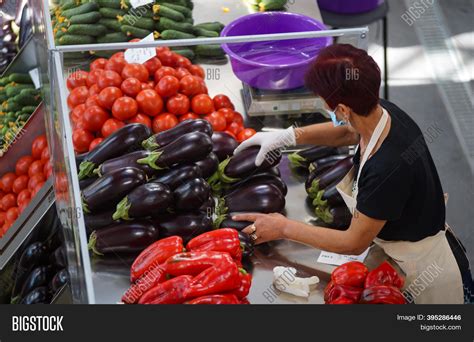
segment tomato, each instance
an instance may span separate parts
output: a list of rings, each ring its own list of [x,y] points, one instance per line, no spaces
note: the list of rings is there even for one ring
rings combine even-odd
[[[181,67],[180,67],[176,69],[176,72],[177,78],[181,80],[184,77],[190,75],[192,76],[188,69]]]
[[[127,122],[130,123],[140,123],[145,125],[150,128],[152,128],[152,121],[149,116],[142,114],[139,113],[134,117]]]
[[[97,83],[97,84],[101,90],[102,89],[109,87],[120,87],[122,82],[122,78],[118,72],[111,70],[105,70],[99,77]]]
[[[200,84],[200,85],[199,89],[195,95],[204,94],[208,95],[208,89],[205,83],[204,79],[202,79],[198,77],[196,77]]]
[[[159,47],[158,47],[154,50],[156,50],[156,54],[158,55],[163,52],[168,51],[170,51],[170,48],[165,46],[161,46]]]
[[[41,189],[44,185],[44,182],[39,182],[41,183],[36,184],[34,188],[31,192],[31,196],[33,197],[37,196],[36,195]]]
[[[34,160],[35,159],[36,160],[41,158],[41,156],[43,149],[48,147],[47,142],[46,136],[44,135],[40,135],[42,136],[39,136],[33,141],[32,146],[32,152],[31,154]]]
[[[226,131],[230,132],[237,137],[238,134],[244,129],[243,125],[236,122],[232,122],[227,126]]]
[[[39,160],[37,160],[32,163],[31,164],[28,171],[28,175],[30,178],[34,175],[40,173],[42,174],[43,172],[43,167],[44,163]]]
[[[87,86],[90,87],[91,87],[96,84],[99,78],[104,72],[104,70],[100,69],[90,70],[87,80]]]
[[[109,70],[117,72],[119,75],[123,72],[122,71],[127,63],[122,55],[121,57],[113,57],[109,59],[104,68],[105,70]]]
[[[27,207],[29,203],[29,202],[20,206],[18,206],[20,214],[21,213],[22,213]]]
[[[163,111],[163,105],[164,107],[163,101],[159,94],[155,90],[151,89],[142,90],[136,97],[136,101],[141,112],[145,114],[153,117],[159,114]]]
[[[12,191],[16,194],[18,194],[23,190],[27,188],[27,186],[29,178],[27,175],[20,175],[22,176],[18,176],[14,181],[12,187]]]
[[[147,68],[143,65],[141,64],[137,64],[133,63],[135,64],[127,64],[123,69],[121,75],[123,79],[131,78],[135,78],[141,81],[142,82],[147,82],[149,78],[149,72]]]
[[[155,57],[152,58],[144,63],[142,64],[145,66],[149,73],[149,75],[154,75],[154,74],[162,65],[159,59]]]
[[[88,151],[90,143],[94,140],[94,136],[90,131],[83,129],[75,129],[73,132],[73,136],[72,136],[74,148],[76,152],[83,153]]]
[[[89,151],[91,151],[98,145],[103,142],[104,138],[96,138],[90,143],[89,147]]]
[[[96,95],[89,96],[86,102],[85,101],[86,108],[89,108],[95,106],[100,106],[99,102],[98,101],[98,94],[94,94]]]
[[[2,198],[0,201],[0,205],[4,212],[5,211],[6,211],[12,207],[14,207],[16,204],[16,197],[14,194],[10,193],[6,195],[2,197]]]
[[[228,124],[232,122],[234,118],[235,113],[234,110],[233,110],[229,108],[222,108],[217,111],[222,114],[226,119],[226,121]]]
[[[71,113],[71,118],[73,122],[77,122],[83,115],[84,112],[86,108],[86,106],[85,104],[81,104],[75,107],[74,108]]]
[[[214,111],[214,107],[212,98],[207,95],[203,94],[199,95],[197,95],[192,98],[191,105],[192,111],[197,114],[202,115],[209,114],[213,112]]]
[[[28,174],[28,171],[29,167],[34,160],[33,157],[29,156],[24,156],[20,158],[19,158],[17,162],[16,161],[15,172],[17,176],[26,175]]]
[[[243,125],[244,121],[243,122],[243,118],[241,114],[237,112],[234,112],[234,118],[233,116],[232,122],[236,122],[242,125]]]
[[[47,180],[52,174],[53,172],[53,167],[51,161],[49,161],[45,163],[43,169],[43,174]]]
[[[88,72],[82,70],[78,70],[74,72],[68,77],[66,82],[68,90],[72,91],[74,89],[81,86],[87,86],[87,84]]]
[[[93,106],[85,110],[83,117],[85,129],[91,132],[96,132],[100,131],[103,125],[109,118],[108,112],[103,109],[99,106]]]
[[[227,124],[224,115],[218,112],[213,112],[213,113],[206,116],[203,118],[206,120],[210,123],[213,128],[214,131],[224,131],[226,128]]]
[[[179,122],[176,116],[172,114],[168,113],[163,113],[153,119],[152,128],[154,133],[158,133],[172,128],[176,126]]]
[[[235,108],[228,96],[221,94],[217,94],[213,99],[216,110],[218,110],[222,108],[229,108],[233,110],[235,109]]]
[[[31,199],[31,194],[29,190],[25,188],[25,189],[20,192],[17,197],[16,202],[17,205],[20,206],[25,203],[29,203]]]
[[[37,184],[44,182],[46,180],[43,174],[41,172],[40,174],[36,174],[31,177],[30,178],[28,182],[28,190],[33,191]]]
[[[2,190],[6,193],[8,193],[12,191],[12,187],[14,182],[17,177],[14,172],[7,172],[9,173],[5,173],[0,180],[0,185]]]
[[[97,69],[104,69],[108,61],[107,59],[103,58],[99,58],[95,60],[90,64],[90,69],[91,71]]]
[[[67,174],[66,174],[63,172],[59,172],[57,176],[54,180],[55,182],[55,186],[58,192],[67,192],[69,183],[68,180]]]
[[[237,140],[237,137],[233,132],[226,130],[223,132],[231,136],[236,140]]]
[[[142,84],[141,82],[141,91],[143,90],[147,90],[154,89],[154,86],[150,85],[151,84],[147,82],[143,82]]]
[[[190,107],[190,101],[188,97],[182,94],[178,94],[168,99],[167,104],[167,108],[168,112],[169,112],[176,115],[183,115],[185,114],[189,111]]]
[[[92,96],[100,93],[100,89],[98,85],[97,84],[93,84],[89,89],[89,96]]]
[[[5,220],[5,222],[3,226],[2,228],[1,226],[0,236],[2,236],[7,232],[14,222],[9,221]]]
[[[105,138],[112,134],[113,133],[117,130],[121,128],[125,125],[123,122],[116,119],[110,118],[112,119],[108,119],[104,124],[101,130],[102,136]]]
[[[173,76],[167,75],[163,77],[159,80],[159,81],[155,88],[159,95],[163,97],[170,97],[176,95],[178,92],[180,87],[180,83],[179,79]]]
[[[49,149],[48,148],[44,148],[42,152],[40,160],[44,163],[48,161],[49,161],[50,157]]]
[[[122,90],[116,87],[108,87],[100,91],[98,98],[98,102],[100,106],[106,109],[111,109],[115,100],[123,96]]]
[[[154,75],[154,79],[156,83],[157,82],[163,78],[165,76],[172,76],[177,77],[177,73],[175,69],[171,67],[163,66],[157,70]]]
[[[112,114],[116,119],[124,121],[133,117],[138,113],[138,106],[137,101],[130,97],[121,97],[114,101],[112,108]]]
[[[11,207],[6,213],[6,220],[12,222],[13,222],[17,219],[19,215],[19,211],[18,207]]]
[[[76,121],[73,125],[73,129],[85,129],[84,117],[80,117],[78,121]]]
[[[192,64],[190,60],[186,57],[181,55],[178,55],[175,60],[175,65],[178,67],[188,68],[192,66]]]
[[[201,118],[196,114],[191,112],[180,116],[179,118],[179,122],[180,122],[192,119],[197,119]]]
[[[199,82],[197,77],[191,75],[187,75],[180,80],[180,92],[185,95],[190,96],[192,96],[196,94],[200,89],[200,82]]]
[[[197,65],[190,65],[192,66],[188,67],[189,72],[193,75],[199,77],[203,79],[205,78],[205,72],[203,68],[201,66]]]
[[[72,90],[69,95],[67,99],[67,102],[70,109],[72,109],[76,106],[85,103],[89,96],[89,89],[85,86],[81,86]]]
[[[128,78],[123,81],[121,87],[121,89],[122,93],[131,97],[135,97],[142,90],[141,86],[141,82],[138,79],[134,78]]]
[[[242,142],[250,138],[257,133],[256,132],[254,129],[250,128],[245,128],[238,134],[237,139],[238,142]]]
[[[178,56],[177,54],[169,50],[167,51],[162,51],[158,53],[157,52],[157,57],[158,57],[162,64],[162,65],[167,66],[173,67],[176,65],[176,61]]]
[[[5,212],[1,211],[0,212],[0,226],[3,226],[5,222],[6,217]]]

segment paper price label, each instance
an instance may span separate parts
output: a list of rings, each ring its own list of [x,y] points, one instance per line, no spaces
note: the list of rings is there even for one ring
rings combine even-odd
[[[337,265],[338,266],[351,261],[356,261],[363,262],[367,256],[370,248],[369,246],[362,254],[358,255],[344,255],[333,253],[322,251],[321,252],[318,258],[317,262],[325,264],[333,265]]]
[[[130,48],[125,51],[124,56],[125,60],[129,63],[135,63],[142,64],[156,56],[156,48]],[[147,42],[154,41],[153,32],[146,37],[141,40],[141,42]]]
[[[131,4],[133,8],[135,8],[146,5],[152,3],[154,3],[154,0],[130,0],[130,4]]]
[[[40,69],[36,68],[29,71],[29,74],[35,87],[35,89],[39,89],[41,85],[40,86],[39,70]]]

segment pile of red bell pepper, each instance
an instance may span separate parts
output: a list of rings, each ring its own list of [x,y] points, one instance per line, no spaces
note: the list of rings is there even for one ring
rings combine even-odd
[[[405,304],[406,300],[400,290],[404,284],[404,280],[386,260],[376,268],[371,271],[361,262],[348,262],[336,268],[332,273],[330,282],[324,290],[324,299],[326,304]]]
[[[160,240],[152,244],[139,255],[131,266],[131,286],[123,296],[122,301],[128,304],[228,304],[248,304],[246,297],[249,292],[251,284],[251,275],[244,270],[241,263],[242,253],[238,232],[234,229],[224,228],[202,234],[189,241],[185,248],[182,238],[178,236],[174,236]]]

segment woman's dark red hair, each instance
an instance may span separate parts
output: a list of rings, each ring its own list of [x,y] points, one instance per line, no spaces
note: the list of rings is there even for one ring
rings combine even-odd
[[[369,56],[365,50],[360,49],[348,44],[334,44],[322,50],[306,74],[305,81],[307,87],[317,95],[323,98],[329,106],[333,109],[339,104],[343,104],[349,107],[357,114],[365,116],[369,114],[379,103],[379,92],[381,80],[380,70],[373,58]]]

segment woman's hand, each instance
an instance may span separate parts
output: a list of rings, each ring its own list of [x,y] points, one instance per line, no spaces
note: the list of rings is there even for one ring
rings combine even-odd
[[[275,213],[269,214],[262,214],[257,213],[253,214],[241,214],[233,216],[232,220],[239,221],[249,221],[254,223],[242,231],[246,233],[250,234],[254,233],[257,238],[253,243],[258,244],[270,241],[282,239],[285,237],[284,230],[288,226],[289,220],[284,216],[280,214]]]

